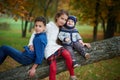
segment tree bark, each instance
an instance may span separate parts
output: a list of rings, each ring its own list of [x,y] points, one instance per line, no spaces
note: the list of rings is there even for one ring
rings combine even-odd
[[[85,65],[89,64],[103,60],[109,59],[117,56],[120,56],[120,37],[114,37],[112,38],[100,41],[92,42],[91,44],[91,48],[88,49],[87,47],[86,50],[89,54],[90,52],[91,58],[87,60],[86,60],[81,56],[77,53],[75,53],[75,54],[77,58],[78,63],[82,65],[82,66]],[[27,65],[29,66],[20,66],[10,70],[4,72],[0,72],[0,80],[27,80],[29,79],[28,74],[29,73],[27,73],[29,69],[30,69],[32,65]],[[49,74],[49,67],[46,61],[47,60],[44,60],[42,65],[39,65],[37,69],[36,75],[32,80],[42,79],[48,76]],[[62,57],[58,59],[57,60],[57,73],[59,73],[67,70],[65,66],[65,64],[63,59]]]
[[[114,35],[116,24],[116,16],[114,14],[114,6],[109,6],[108,9],[108,15],[107,26],[105,35],[105,39],[113,37]]]

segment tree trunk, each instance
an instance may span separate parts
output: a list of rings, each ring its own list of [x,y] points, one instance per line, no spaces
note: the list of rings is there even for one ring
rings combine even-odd
[[[105,39],[105,30],[106,32],[105,26],[105,22],[104,18],[100,15],[100,17],[102,21],[102,25],[104,37]]]
[[[32,20],[31,22],[30,20],[29,32],[31,32],[33,27],[34,27],[33,24]]]
[[[108,18],[106,31],[105,35],[105,39],[110,38],[114,36],[115,27],[116,25],[116,20],[115,22],[116,18],[113,14],[113,9],[114,7],[113,6],[109,6],[108,9]]]
[[[85,65],[89,64],[103,60],[109,59],[117,56],[120,56],[120,37],[115,37],[108,39],[104,40],[91,43],[91,46],[93,46],[89,49],[86,48],[86,50],[89,54],[90,52],[91,58],[87,60],[86,61],[83,57],[76,53],[74,54],[78,57],[77,58],[78,63],[82,65],[82,66]],[[3,72],[0,73],[0,80],[28,80],[28,73],[27,73],[29,69],[30,69],[32,65],[27,65],[29,66],[20,66],[10,70]],[[44,60],[42,65],[39,65],[37,69],[36,75],[33,80],[35,80],[39,78],[40,79],[42,79],[48,76],[49,74],[49,67],[46,61]],[[59,73],[67,70],[65,66],[64,60],[62,58],[62,57],[58,59],[57,62],[57,73]]]
[[[115,17],[110,17],[112,18],[108,19],[106,32],[105,36],[106,34],[105,39],[110,38],[114,36],[115,26],[116,22],[115,24]]]
[[[118,33],[120,33],[120,23],[118,23]]]
[[[31,32],[31,31],[33,27],[33,23],[31,19],[30,20],[29,32]],[[32,16],[33,10],[34,10],[34,6],[33,6],[29,14],[29,18],[33,17]],[[35,0],[33,0],[33,1],[34,1]]]
[[[25,26],[23,30],[22,31],[22,36],[23,38],[26,37],[27,26],[28,24],[28,20],[25,21]]]
[[[95,18],[95,22],[94,20],[95,25],[93,31],[93,41],[96,41],[97,39],[97,32],[98,22],[99,10],[99,5],[100,7],[99,1],[101,0],[97,0],[96,4],[95,13],[96,11]]]

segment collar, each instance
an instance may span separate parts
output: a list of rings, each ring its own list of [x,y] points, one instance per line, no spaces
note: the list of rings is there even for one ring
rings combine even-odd
[[[72,29],[76,26],[71,27],[66,25],[65,27],[68,29]]]

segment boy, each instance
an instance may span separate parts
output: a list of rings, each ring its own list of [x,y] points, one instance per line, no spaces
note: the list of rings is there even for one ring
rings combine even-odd
[[[34,23],[34,28],[36,33],[35,36],[33,40],[33,44],[34,50],[31,51],[28,46],[25,46],[24,49],[26,49],[22,52],[12,47],[8,46],[1,46],[0,49],[0,64],[2,64],[8,55],[9,56],[11,57],[18,62],[23,65],[28,65],[34,63],[32,67],[29,71],[30,78],[31,76],[32,78],[35,74],[37,66],[42,63],[42,61],[44,58],[44,51],[47,44],[47,39],[45,31],[44,33],[46,26],[46,19],[43,17],[37,17],[34,22],[35,24]]]
[[[91,58],[90,57],[89,53],[86,53],[85,50],[84,46],[87,45],[85,46],[89,47],[91,46],[87,43],[84,43],[82,40],[81,36],[80,36],[78,31],[75,27],[77,20],[78,19],[74,16],[69,16],[67,21],[64,27],[62,27],[58,36],[58,38],[62,41],[62,45],[69,51],[72,57],[73,65],[73,67],[75,67],[79,66],[76,61],[75,55],[74,54],[74,50],[72,49],[74,49],[80,53],[81,55],[87,59]]]

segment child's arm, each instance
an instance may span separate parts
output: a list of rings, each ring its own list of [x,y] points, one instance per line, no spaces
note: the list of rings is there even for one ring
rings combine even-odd
[[[29,40],[28,46],[31,51],[34,51],[33,42],[33,40],[35,36],[35,32],[33,32]]]
[[[78,41],[82,44],[82,45],[87,47],[90,48],[92,46],[88,43],[85,43],[81,40]]]
[[[29,71],[29,76],[32,77],[35,75],[36,69],[39,64],[42,64],[43,58],[44,60],[44,51],[47,44],[47,37],[45,40],[45,37],[39,37],[41,38],[36,38],[34,42],[34,46],[35,54],[36,55],[34,63],[32,67]]]
[[[84,45],[84,41],[83,43],[82,38],[79,33],[78,31],[76,38],[78,41],[79,39],[79,42],[83,45]]]
[[[30,77],[34,77],[35,75],[36,69],[38,65],[39,64],[34,64],[30,70],[28,72]]]
[[[91,46],[90,43],[84,43],[84,45],[88,48],[92,47]]]
[[[60,31],[58,35],[58,37],[61,41],[65,41],[65,37],[66,38],[64,34],[64,32]]]
[[[34,49],[33,45],[30,45],[28,46],[31,51],[34,51]]]
[[[69,42],[70,41],[70,37],[69,39],[65,34],[66,33],[61,31],[58,35],[58,38],[63,42]]]
[[[82,45],[87,47],[90,48],[92,46],[88,43],[84,43],[82,40],[82,36],[81,38],[80,34],[77,34],[77,38]]]
[[[33,45],[33,40],[35,36],[35,32],[33,32],[29,40],[28,46],[31,45]]]
[[[81,40],[78,41],[84,46],[84,42]]]

